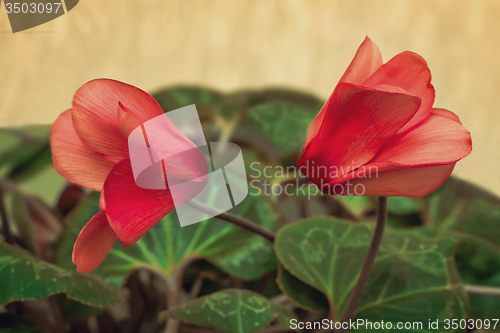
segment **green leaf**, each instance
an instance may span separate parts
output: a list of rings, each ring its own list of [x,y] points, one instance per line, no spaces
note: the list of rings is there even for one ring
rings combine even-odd
[[[11,150],[23,140],[26,136],[26,135],[19,130],[6,128],[0,128],[0,142],[2,142],[2,145],[0,147],[0,156],[2,156],[7,152]]]
[[[356,216],[360,216],[369,209],[373,209],[374,207],[372,198],[363,196],[336,196],[335,199],[341,203],[348,210]]]
[[[36,174],[41,170],[52,165],[52,155],[50,147],[48,144],[44,146],[26,161],[22,164],[16,165],[12,168],[8,174],[8,178],[18,181],[25,180]]]
[[[458,243],[456,257],[457,267],[465,283],[496,286],[500,288],[500,199],[494,195],[465,181],[454,178],[450,178],[437,190],[424,198],[426,209],[423,214],[423,218],[427,217],[427,224],[433,231],[435,235],[456,239]],[[480,319],[491,319],[498,315],[498,310],[500,306],[500,299],[496,298],[471,296],[470,300],[471,308],[471,318]],[[491,332],[500,332],[500,327],[497,328]]]
[[[25,250],[3,243],[0,243],[0,304],[4,305],[13,301],[21,301],[29,299],[41,300],[50,295],[64,293],[71,299],[76,300],[87,305],[101,307],[115,305],[121,303],[123,299],[118,291],[112,286],[105,282],[101,278],[91,275],[83,274],[66,270],[49,263],[44,262],[37,259],[30,253]]]
[[[278,169],[284,167],[277,163],[277,161],[267,159],[265,155],[261,152],[257,150],[242,147],[242,153],[246,170],[248,181],[257,180],[259,181],[252,183],[256,185],[261,185],[263,181],[272,182],[277,179],[285,176],[286,172],[284,169]]]
[[[434,229],[436,234],[445,233],[449,231],[458,231],[479,237],[485,240],[496,244],[500,243],[500,198],[473,185],[461,180],[450,178],[436,191],[425,197],[428,219],[428,225]]]
[[[52,158],[49,141],[50,131],[50,125],[37,125],[16,129],[0,128],[0,174],[6,178],[16,182],[22,190],[41,197],[45,200],[50,203],[54,202],[63,186],[67,181],[61,176],[57,172],[52,164]]]
[[[268,272],[276,269],[278,262],[273,251],[270,242],[261,237],[253,235],[242,236],[238,237],[237,232],[233,231],[234,235],[242,240],[241,244],[235,244],[223,250],[217,250],[218,253],[210,254],[210,248],[205,255],[201,254],[200,256],[204,257],[220,267],[229,274],[235,276],[248,280],[258,279],[263,275]]]
[[[195,104],[199,113],[203,114],[220,103],[223,95],[221,93],[211,89],[194,86],[178,86],[163,89],[152,94],[153,97],[162,108],[164,112],[168,112],[189,105]]]
[[[254,107],[249,110],[247,116],[248,124],[255,128],[279,148],[284,151],[289,151],[299,146],[304,141],[311,123],[314,118],[320,110],[321,105],[300,105],[282,101],[277,101],[260,104]]]
[[[183,264],[197,258],[204,258],[220,267],[230,274],[246,279],[256,279],[277,267],[277,261],[271,244],[260,237],[229,223],[213,218],[203,222],[183,227],[179,224],[176,213],[172,212],[155,226],[133,246],[126,248],[117,242],[96,272],[105,276],[107,281],[117,286],[121,285],[128,273],[140,267],[148,267],[159,271],[167,277],[171,276],[180,269]],[[68,228],[62,238],[59,250],[58,263],[64,267],[74,267],[70,260],[71,249],[81,228],[91,217],[99,211],[98,204],[98,194],[92,194],[70,213],[67,220]],[[244,201],[230,211],[235,214],[246,217],[263,225],[272,230],[276,230],[287,222],[285,217],[267,198],[249,195]]]
[[[329,308],[328,300],[326,296],[318,290],[296,278],[280,265],[278,271],[277,283],[285,295],[295,304],[300,307],[311,311],[328,312]]]
[[[45,125],[41,126],[34,126],[17,129],[0,129],[0,137],[6,137],[6,149],[2,144],[2,149],[0,155],[0,167],[7,170],[6,175],[7,177],[18,181],[26,179],[35,174],[44,167],[50,165],[52,162],[49,144],[50,126]]]
[[[46,333],[47,331],[40,327],[38,327],[33,324],[25,319],[21,317],[6,313],[0,313],[0,333]]]
[[[275,319],[278,319],[281,324],[288,329],[291,319],[295,318],[294,314],[287,309],[267,299],[261,295],[248,290],[234,289],[226,289],[215,293],[195,299],[171,310],[167,310],[160,314],[160,318],[172,318],[177,319],[194,324],[213,328],[225,333],[250,333],[255,332],[268,325]]]
[[[450,240],[432,240],[417,232],[392,230],[387,229],[369,284],[357,310],[356,317],[373,321],[382,319],[386,322],[413,321],[429,322],[428,320],[455,318],[459,319],[467,317],[467,299],[459,276],[453,261],[454,242]],[[340,317],[359,273],[370,243],[374,228],[373,224],[363,223],[349,223],[335,218],[314,218],[289,225],[280,229],[275,242],[275,250],[280,261],[288,271],[299,279],[323,292],[334,303],[336,319]],[[415,330],[414,332],[424,332],[425,330]]]
[[[486,242],[480,238],[465,234],[458,234],[457,232],[456,237],[459,243],[456,254],[456,263],[459,270],[465,283],[469,283],[490,286],[495,286],[500,288],[500,245]],[[471,307],[470,318],[479,319],[490,319],[498,317],[498,309],[500,309],[500,299],[492,297],[469,296]],[[493,332],[500,332],[500,326],[493,329],[487,330]]]
[[[421,211],[422,207],[421,201],[418,199],[402,197],[389,197],[388,202],[389,212],[392,213],[402,215],[417,213]]]
[[[59,302],[61,310],[65,316],[72,318],[86,318],[99,313],[99,312],[104,311],[102,307],[89,306],[68,298],[65,294],[59,294],[57,298]]]
[[[316,97],[309,94],[290,89],[286,89],[272,88],[273,89],[251,90],[241,90],[225,95],[222,104],[221,111],[221,115],[226,121],[234,119],[237,117],[242,117],[240,120],[244,119],[247,112],[251,109],[260,105],[271,103],[277,103],[282,102],[299,106],[307,107],[311,109],[315,109],[314,113],[317,114],[322,106],[323,102]],[[241,124],[245,125],[243,121]]]

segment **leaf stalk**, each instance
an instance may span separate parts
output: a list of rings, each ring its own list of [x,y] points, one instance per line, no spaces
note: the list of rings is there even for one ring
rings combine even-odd
[[[192,207],[200,211],[208,214],[213,216],[218,219],[228,222],[262,237],[267,240],[273,243],[275,238],[275,233],[259,224],[248,219],[229,213],[221,211],[213,207],[204,204],[195,200],[190,200],[187,204]]]
[[[487,286],[472,284],[464,284],[465,290],[469,296],[489,297],[500,298],[500,287],[492,286]]]

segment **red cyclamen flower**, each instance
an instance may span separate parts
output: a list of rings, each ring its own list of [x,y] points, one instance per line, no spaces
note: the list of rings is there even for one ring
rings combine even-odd
[[[471,135],[455,114],[446,110],[433,108],[435,92],[431,82],[431,74],[424,59],[413,52],[400,53],[384,64],[379,48],[368,36],[358,50],[354,58],[333,92],[313,122],[307,136],[303,151],[298,162],[301,171],[325,193],[343,195],[360,193],[369,196],[396,196],[417,197],[425,195],[439,187],[450,175],[456,162],[468,155],[472,148]],[[357,193],[353,191],[357,184]]]
[[[51,145],[54,165],[57,171],[68,180],[87,188],[101,192],[100,205],[101,211],[92,218],[81,231],[74,246],[73,261],[79,272],[89,272],[97,268],[104,259],[117,238],[125,246],[131,246],[162,218],[175,208],[167,183],[166,190],[154,190],[141,188],[136,185],[130,161],[127,138],[133,130],[151,119],[164,114],[157,102],[146,92],[125,83],[107,79],[96,79],[85,84],[75,93],[72,108],[60,115],[52,127]],[[168,166],[179,170],[179,175],[186,175],[186,169],[191,168],[193,173],[201,176],[207,174],[207,164],[202,154],[200,159],[195,161],[188,167],[180,157]],[[172,125],[170,129],[170,135],[166,132],[165,149],[173,145],[192,146],[195,150],[196,146]],[[186,193],[183,203],[196,195],[192,193]],[[170,170],[174,175],[177,170]],[[190,163],[194,159],[190,155]]]

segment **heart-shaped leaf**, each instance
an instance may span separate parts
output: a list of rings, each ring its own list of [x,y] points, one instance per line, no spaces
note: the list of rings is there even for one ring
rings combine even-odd
[[[0,304],[4,305],[10,302],[31,299],[41,300],[50,295],[64,293],[71,299],[90,306],[102,307],[114,305],[121,303],[123,299],[120,294],[115,288],[98,277],[93,275],[88,275],[66,270],[52,264],[38,260],[32,254],[25,250],[0,242],[0,279],[1,283],[0,294]]]
[[[356,312],[356,317],[373,321],[382,319],[386,322],[417,321],[425,322],[453,318],[467,318],[467,301],[464,289],[453,261],[454,242],[450,240],[435,241],[417,232],[392,230],[387,229],[369,284]],[[339,319],[360,271],[370,243],[374,228],[373,224],[363,223],[352,223],[332,218],[314,218],[289,225],[279,230],[275,244],[275,250],[280,261],[289,272],[304,282],[323,292],[334,306],[335,318]],[[413,330],[413,332],[426,332],[425,326],[422,330]]]
[[[280,305],[271,301],[259,294],[248,290],[234,289],[226,289],[215,293],[195,299],[171,310],[168,310],[160,314],[160,318],[170,318],[179,319],[186,322],[198,325],[210,327],[225,333],[250,333],[255,332],[268,325],[275,319],[278,319],[281,324],[288,329],[290,322],[295,317],[292,312]]]
[[[425,197],[426,208],[422,218],[426,219],[428,227],[437,235],[444,236],[456,239],[458,243],[456,256],[457,266],[462,276],[464,282],[476,284],[500,287],[500,198],[488,192],[462,180],[451,178],[436,191]],[[497,316],[500,305],[500,298],[470,296],[471,310],[471,318],[482,319],[490,319]],[[495,329],[490,331],[500,332],[500,326]]]
[[[255,128],[280,149],[284,151],[290,151],[297,147],[304,141],[311,123],[314,118],[321,108],[321,104],[303,105],[280,101],[260,104],[250,109],[247,115],[248,122],[247,124]]]
[[[277,283],[285,295],[296,305],[307,310],[324,312],[328,312],[329,308],[328,300],[325,295],[318,290],[296,278],[280,265],[278,271]]]

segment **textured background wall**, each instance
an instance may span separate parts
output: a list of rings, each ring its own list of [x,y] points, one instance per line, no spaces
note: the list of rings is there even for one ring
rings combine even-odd
[[[0,11],[0,126],[53,122],[59,113],[69,108],[74,91],[85,82],[96,77],[109,77],[125,81],[150,91],[166,85],[181,83],[201,84],[225,90],[248,87],[287,86],[298,88],[326,97],[334,87],[365,35],[371,36],[381,47],[385,60],[404,50],[412,50],[426,58],[433,73],[433,82],[437,92],[436,105],[456,112],[473,134],[474,149],[473,154],[457,165],[455,174],[471,180],[500,194],[500,175],[497,171],[500,164],[500,96],[500,2],[496,0],[476,1],[438,0],[384,1],[380,0],[310,1],[274,1],[262,0],[232,1],[82,0],[74,10],[54,21],[28,31],[11,34],[4,6]]]

